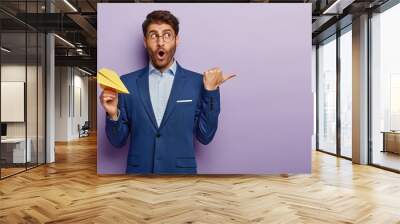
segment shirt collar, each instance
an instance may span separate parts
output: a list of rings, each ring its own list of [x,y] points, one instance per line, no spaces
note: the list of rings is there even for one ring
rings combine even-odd
[[[175,59],[173,59],[174,61],[169,68],[165,71],[164,72],[164,73],[168,72],[173,75],[177,74],[176,73],[177,68],[177,64]],[[158,70],[152,65],[151,60],[149,63],[149,74],[155,73],[153,72],[160,73],[160,71]]]

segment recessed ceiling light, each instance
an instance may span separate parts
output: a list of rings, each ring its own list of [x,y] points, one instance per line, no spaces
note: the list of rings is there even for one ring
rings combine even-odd
[[[75,48],[75,45],[74,45],[70,42],[60,36],[56,34],[53,35],[68,45],[74,48]]]
[[[78,67],[78,71],[79,70],[84,73],[88,75],[93,75],[91,73]]]
[[[3,51],[7,53],[10,53],[12,51],[4,47],[1,47],[1,51]]]
[[[69,0],[64,0],[64,1],[73,11],[78,12],[78,10],[69,2],[67,1]]]
[[[325,10],[324,10],[322,14],[326,15],[327,14],[342,14],[344,9],[354,2],[356,0],[336,0]]]

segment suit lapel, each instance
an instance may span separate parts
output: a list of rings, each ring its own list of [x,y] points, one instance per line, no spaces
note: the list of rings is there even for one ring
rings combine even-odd
[[[164,113],[162,121],[160,125],[160,129],[165,125],[169,117],[172,113],[175,108],[176,104],[177,99],[178,100],[183,89],[186,81],[186,77],[182,69],[179,64],[177,64],[177,68],[170,94],[165,112]]]
[[[154,113],[151,103],[149,88],[149,77],[148,73],[149,71],[149,67],[147,66],[142,70],[142,74],[140,76],[137,80],[137,83],[139,95],[142,101],[146,111],[155,129],[157,129],[157,124]]]

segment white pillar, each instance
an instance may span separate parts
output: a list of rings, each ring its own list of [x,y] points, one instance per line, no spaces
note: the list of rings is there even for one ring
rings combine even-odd
[[[54,142],[55,124],[55,45],[54,34],[50,33],[46,35],[46,64],[47,62],[46,71],[46,163],[50,163],[55,162],[55,146]],[[47,1],[47,12],[53,12],[54,8],[53,4],[49,1]]]
[[[352,30],[352,64],[353,62],[352,71],[352,92],[353,96],[352,105],[352,161],[358,164],[368,164],[368,15],[365,14],[353,19]]]

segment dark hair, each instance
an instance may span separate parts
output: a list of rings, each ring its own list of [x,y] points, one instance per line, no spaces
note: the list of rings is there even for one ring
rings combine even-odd
[[[147,29],[150,24],[153,23],[165,23],[171,26],[175,32],[175,35],[178,35],[179,29],[179,22],[177,18],[172,14],[168,11],[162,10],[155,10],[157,11],[153,11],[146,16],[146,20],[143,22],[142,27],[144,36],[146,36]]]

